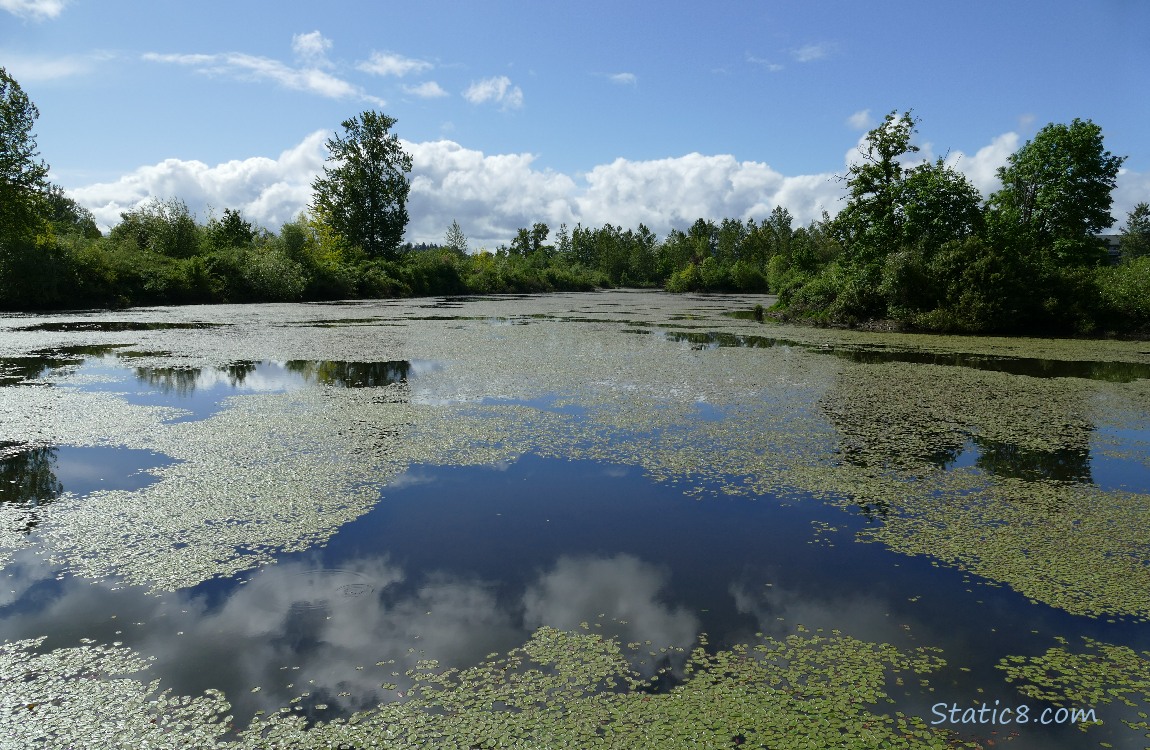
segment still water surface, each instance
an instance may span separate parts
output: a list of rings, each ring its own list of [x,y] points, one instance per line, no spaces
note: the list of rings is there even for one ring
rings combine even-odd
[[[573,630],[587,625],[625,641],[645,641],[689,650],[703,631],[716,649],[797,628],[835,630],[869,641],[940,648],[949,663],[927,689],[891,685],[899,711],[928,718],[931,704],[1002,700],[1003,705],[1037,704],[1006,685],[994,665],[1006,655],[1039,655],[1059,636],[1150,648],[1145,619],[1080,617],[929,557],[898,554],[881,544],[855,542],[856,533],[887,523],[888,508],[861,502],[837,506],[800,493],[728,495],[719,481],[688,497],[674,476],[657,481],[635,463],[580,459],[528,452],[492,465],[414,464],[380,488],[375,506],[308,550],[276,553],[274,563],[171,592],[77,576],[39,541],[37,528],[45,508],[61,497],[148,487],[174,459],[153,451],[114,446],[8,443],[0,456],[0,503],[17,509],[27,541],[0,574],[0,640],[47,636],[43,650],[78,645],[84,638],[121,643],[156,658],[149,677],[184,695],[220,688],[232,702],[237,723],[286,705],[316,721],[346,715],[403,694],[403,671],[424,657],[462,668],[521,644],[541,625]],[[121,346],[72,346],[17,355],[0,361],[0,383],[9,388],[57,388],[116,395],[129,405],[173,408],[166,426],[206,420],[226,409],[230,398],[304,390],[417,388],[422,375],[452,370],[450,360],[238,360],[216,365],[137,365],[138,353]],[[941,470],[973,469],[988,477],[1150,493],[1145,455],[1138,455],[1147,425],[1094,425],[1118,453],[1091,442],[1040,450],[973,434],[930,460]],[[1127,384],[1150,376],[1150,364],[838,349],[810,342],[803,351],[864,366],[889,362],[970,367],[1026,378],[1093,378]],[[669,346],[770,348],[787,341],[755,335],[671,330],[662,336]],[[518,405],[580,422],[593,414],[558,391],[517,400]],[[1081,747],[1081,734],[1071,727],[1019,732],[1012,747]],[[178,325],[42,324],[22,330],[72,333],[181,330]],[[1091,740],[1136,746],[1113,709]],[[668,689],[679,681],[677,656],[634,665],[645,676],[672,667],[655,689]],[[727,419],[734,407],[700,401],[690,417],[701,427]],[[1011,730],[969,727],[968,737],[1008,739]],[[848,466],[873,460],[840,448],[831,459]],[[356,318],[323,326],[369,325],[383,318]],[[509,404],[506,395],[489,394],[475,404]],[[473,317],[494,328],[509,318]]]

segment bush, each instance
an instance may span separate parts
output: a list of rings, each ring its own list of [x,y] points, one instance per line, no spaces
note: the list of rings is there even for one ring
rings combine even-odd
[[[1150,256],[1138,258],[1118,266],[1098,269],[1096,278],[1100,299],[1099,317],[1101,324],[1109,330],[1144,330],[1150,326]]]
[[[691,291],[697,291],[701,289],[703,285],[698,266],[692,262],[685,267],[674,273],[668,278],[665,288],[667,292],[679,293]]]

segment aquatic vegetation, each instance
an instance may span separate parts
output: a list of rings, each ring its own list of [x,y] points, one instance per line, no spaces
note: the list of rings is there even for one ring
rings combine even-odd
[[[854,537],[967,574],[1073,615],[1132,620],[1150,619],[1150,436],[1150,381],[1141,377],[1150,357],[1140,342],[1028,340],[903,335],[780,326],[724,315],[747,301],[628,292],[530,298],[453,300],[461,315],[428,319],[425,301],[200,308],[196,328],[141,325],[122,330],[0,330],[7,386],[0,389],[0,440],[34,448],[85,446],[147,450],[171,460],[148,471],[155,481],[140,488],[58,492],[37,510],[35,535],[27,533],[26,510],[0,502],[0,563],[32,547],[69,575],[172,592],[264,568],[286,553],[318,548],[387,497],[389,484],[412,466],[494,466],[530,455],[629,466],[698,498],[738,495],[766,504],[825,503],[862,518]],[[809,727],[817,747],[846,732],[858,746],[943,746],[950,741],[905,718],[885,719],[865,708],[881,698],[879,671],[910,663],[874,643],[835,639],[736,646],[691,656],[695,676],[671,688],[639,689],[616,643],[545,630],[501,662],[449,672],[428,668],[408,677],[424,687],[345,721],[310,726],[295,710],[260,721],[243,739],[303,743],[432,742],[447,735],[475,743],[520,736],[527,726],[578,746],[649,744],[661,732],[697,731],[704,746],[758,737],[769,746],[785,747],[786,728]],[[238,387],[256,362],[285,362],[302,386],[272,391]],[[783,666],[759,648],[794,655],[793,668],[826,682],[821,692],[797,703]],[[215,374],[226,387],[209,415],[190,412],[194,373]],[[810,540],[829,555],[851,541],[856,525],[819,522]],[[23,365],[29,352],[93,345],[113,348],[60,359],[68,366]],[[575,681],[556,681],[555,643],[580,658]],[[355,734],[402,720],[411,737]],[[138,401],[134,388],[163,391],[163,406]],[[1097,679],[1136,687],[1127,673],[1109,670]],[[109,658],[116,650],[102,646],[67,658]],[[827,674],[831,663],[854,665],[854,679]],[[69,364],[109,354],[98,371]],[[167,310],[153,313],[159,322],[175,322]],[[610,678],[619,690],[596,691]]]
[[[1059,706],[1079,705],[1094,706],[1116,703],[1140,710],[1135,717],[1124,718],[1123,722],[1132,729],[1144,731],[1150,738],[1150,723],[1146,711],[1150,706],[1150,651],[1137,651],[1129,647],[1105,643],[1084,637],[1084,649],[1071,651],[1067,640],[1059,638],[1061,645],[1049,649],[1041,655],[1030,657],[1014,656],[1003,659],[997,666],[1006,673],[1006,680],[1015,684],[1023,694]]]
[[[918,678],[937,669],[942,660],[926,648],[907,652],[842,636],[794,635],[710,653],[701,645],[689,655],[686,680],[666,690],[652,690],[652,683],[633,672],[625,654],[642,644],[621,644],[589,632],[571,632],[542,627],[521,647],[465,670],[443,670],[433,661],[423,661],[406,674],[415,683],[406,694],[340,721],[312,724],[289,706],[233,734],[226,699],[214,690],[198,696],[177,696],[136,678],[149,662],[123,646],[92,644],[38,654],[36,640],[0,645],[0,701],[14,709],[0,723],[14,740],[58,746],[245,748],[290,747],[530,747],[633,748],[653,743],[676,747],[807,747],[976,748],[916,718],[882,712],[890,700],[883,687],[890,674]]]

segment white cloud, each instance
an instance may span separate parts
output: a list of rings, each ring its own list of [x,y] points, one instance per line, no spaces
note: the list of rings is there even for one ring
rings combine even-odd
[[[104,52],[95,52],[87,54],[68,55],[57,57],[35,56],[26,56],[8,53],[3,53],[3,65],[9,74],[22,83],[56,80],[91,73],[101,62],[114,58],[115,54]]]
[[[500,103],[503,109],[513,109],[520,108],[523,103],[523,92],[519,87],[513,85],[507,76],[498,76],[472,83],[464,93],[464,97],[473,104],[479,104],[491,101]]]
[[[332,41],[324,36],[317,30],[304,34],[293,35],[292,46],[293,51],[300,60],[317,67],[330,67],[331,63],[327,58],[327,52],[333,45]]]
[[[637,77],[635,74],[628,72],[623,72],[619,73],[608,75],[609,80],[617,84],[624,85],[637,85]]]
[[[486,246],[492,249],[499,244],[508,241],[518,227],[527,226],[536,221],[573,224],[578,220],[571,202],[578,189],[576,181],[565,174],[535,169],[532,165],[535,157],[529,154],[508,154],[488,155],[447,140],[404,144],[404,148],[412,155],[414,163],[409,208],[412,221],[408,230],[408,239],[439,242],[453,219],[457,219],[475,248]]]
[[[61,14],[66,4],[66,0],[0,0],[0,9],[8,12],[19,17],[29,18],[40,20],[55,18]]]
[[[407,93],[411,95],[426,99],[446,97],[450,95],[434,81],[428,81],[415,86],[403,86],[403,90]]]
[[[784,66],[767,59],[759,58],[755,56],[748,54],[746,58],[747,62],[765,67],[770,72],[778,72],[784,69]]]
[[[873,121],[870,109],[864,109],[854,113],[848,117],[847,122],[850,127],[857,130],[869,130],[873,125]]]
[[[822,43],[805,45],[792,51],[792,57],[798,62],[802,63],[816,61],[827,57],[834,51],[834,44],[824,42]]]
[[[309,93],[335,99],[360,99],[378,106],[386,106],[386,101],[368,94],[360,87],[337,77],[315,66],[295,68],[277,60],[235,52],[218,54],[172,54],[146,53],[141,57],[147,61],[187,66],[207,75],[226,75],[237,79],[257,82],[270,81],[287,89]],[[302,43],[304,49],[314,49],[317,39]]]
[[[988,196],[999,189],[1001,184],[997,176],[997,169],[1007,164],[1007,158],[1019,148],[1020,134],[1009,132],[998,136],[988,145],[981,148],[971,157],[960,151],[951,152],[946,159],[947,164],[965,174],[984,196]]]
[[[1139,202],[1150,202],[1150,173],[1136,173],[1122,168],[1118,174],[1116,187],[1112,195],[1114,201],[1111,209],[1111,213],[1115,219],[1115,223],[1109,231],[1118,232],[1125,226],[1127,216]]]
[[[432,63],[417,59],[407,58],[399,54],[388,52],[373,52],[369,59],[356,65],[358,69],[376,75],[386,76],[390,75],[402,77],[411,73],[418,73],[433,68]]]
[[[672,228],[685,229],[698,218],[764,219],[776,205],[787,207],[799,225],[820,219],[823,210],[833,215],[843,206],[844,184],[829,173],[784,175],[763,162],[741,161],[729,155],[688,154],[680,157],[641,161],[622,159],[596,166],[584,174],[568,174],[538,167],[532,153],[488,154],[448,140],[402,143],[413,158],[407,239],[413,242],[440,242],[452,220],[458,220],[473,248],[493,248],[510,241],[517,229],[541,220],[556,230],[561,223],[597,227],[607,223],[635,229],[642,222],[663,238]],[[210,166],[202,162],[172,159],[139,168],[113,182],[77,187],[69,193],[105,226],[117,224],[121,213],[152,197],[183,199],[202,220],[209,209],[237,208],[249,219],[274,230],[306,208],[311,198],[311,183],[324,166],[327,132],[314,132],[276,158],[256,157]],[[1013,132],[1002,134],[972,155],[952,151],[946,162],[966,174],[985,197],[999,187],[995,172],[1018,147],[1020,136]],[[1150,175],[1123,171],[1119,176],[1112,213],[1121,221],[1134,204],[1150,193]]]
[[[621,643],[650,641],[659,647],[672,646],[688,650],[695,641],[699,626],[697,617],[684,607],[667,605],[665,593],[670,583],[668,572],[656,566],[625,553],[606,558],[560,556],[553,570],[542,574],[523,594],[524,624],[531,629],[545,625],[565,630],[577,630],[581,622],[596,621],[596,625],[605,629],[604,635],[616,637]],[[659,666],[648,664],[639,670],[648,677]]]
[[[311,181],[321,171],[326,155],[324,144],[329,133],[318,131],[306,137],[300,144],[284,152],[276,159],[257,157],[227,162],[211,167],[201,161],[168,159],[158,164],[140,167],[114,182],[94,184],[69,190],[70,196],[92,211],[98,223],[104,226],[116,225],[120,220],[120,214],[152,198],[178,197],[186,202],[191,210],[203,220],[209,207],[239,209],[247,218],[265,226],[276,228],[295,217],[311,199]]]

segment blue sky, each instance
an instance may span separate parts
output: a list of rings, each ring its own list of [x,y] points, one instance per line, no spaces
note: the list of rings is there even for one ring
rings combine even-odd
[[[921,120],[918,139],[925,155],[947,156],[985,192],[995,189],[994,169],[1046,123],[1090,118],[1102,127],[1109,150],[1128,158],[1114,198],[1118,221],[1139,200],[1150,200],[1150,98],[1145,95],[1150,64],[1150,4],[1140,0],[950,2],[800,2],[735,0],[720,3],[536,2],[295,2],[135,0],[0,0],[0,63],[18,80],[41,110],[35,133],[54,178],[109,226],[126,209],[150,197],[182,197],[201,218],[230,207],[273,229],[305,207],[325,154],[322,142],[346,119],[365,109],[380,109],[398,120],[396,130],[415,158],[408,239],[437,241],[454,218],[476,245],[499,243],[530,222],[637,225],[641,220],[661,235],[698,217],[764,218],[775,204],[786,205],[803,223],[841,206],[841,175],[861,136],[889,111],[911,109]]]

